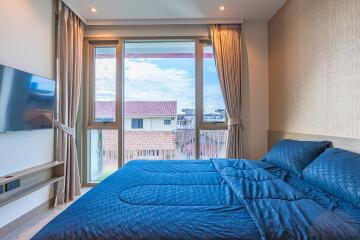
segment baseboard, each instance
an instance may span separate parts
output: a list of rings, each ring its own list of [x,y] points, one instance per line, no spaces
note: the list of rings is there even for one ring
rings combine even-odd
[[[55,198],[53,198],[41,204],[37,207],[18,218],[11,222],[1,228],[0,229],[0,239],[2,239],[7,235],[13,232],[19,228],[21,226],[22,226],[30,221],[35,217],[40,215],[48,211],[53,207],[54,199]]]

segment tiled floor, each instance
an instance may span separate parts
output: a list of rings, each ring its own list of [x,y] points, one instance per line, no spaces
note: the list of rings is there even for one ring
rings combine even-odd
[[[60,213],[74,202],[77,200],[74,200],[74,201],[63,204],[56,207],[43,214],[36,217],[36,218],[32,219],[32,221],[20,227],[13,232],[9,234],[4,238],[2,239],[7,240],[28,240],[32,238],[37,232],[49,222]],[[91,187],[85,187],[81,190],[83,195],[85,193],[91,189]]]

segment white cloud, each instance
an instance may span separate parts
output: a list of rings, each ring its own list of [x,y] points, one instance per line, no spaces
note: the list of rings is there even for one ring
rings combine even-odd
[[[116,59],[105,58],[103,59],[96,59],[95,66],[96,71],[95,72],[96,81],[95,82],[95,92],[96,100],[99,101],[103,101],[105,100],[110,101],[114,101],[116,97]]]
[[[168,100],[177,101],[178,111],[179,113],[182,108],[194,108],[195,104],[195,91],[194,87],[195,81],[194,77],[187,71],[177,68],[167,68],[161,67],[157,64],[147,61],[141,61],[130,59],[125,59],[125,100],[142,100],[146,101],[157,100]]]
[[[157,62],[150,59],[131,59],[125,59],[125,79],[124,86],[125,100],[136,100],[151,101],[158,100],[177,101],[178,113],[184,108],[195,108],[195,76],[191,73],[183,68],[172,68],[160,66]],[[115,79],[116,73],[116,65],[114,59],[96,59],[96,100],[115,100],[115,91],[116,83]],[[205,95],[206,111],[213,111],[219,107],[218,89],[214,86],[207,86]]]

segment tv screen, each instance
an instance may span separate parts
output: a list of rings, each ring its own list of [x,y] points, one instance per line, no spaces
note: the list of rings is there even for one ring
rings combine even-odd
[[[55,90],[55,81],[38,76],[19,70],[9,67],[0,64],[0,132],[30,130],[52,128],[53,126],[53,110]]]

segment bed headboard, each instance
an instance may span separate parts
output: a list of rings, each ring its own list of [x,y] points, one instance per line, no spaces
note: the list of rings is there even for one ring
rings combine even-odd
[[[268,131],[268,148],[269,150],[272,146],[274,144],[278,141],[282,139],[308,140],[318,141],[325,140],[331,141],[333,145],[333,147],[340,148],[360,154],[360,139],[350,138],[339,137],[327,136],[317,135],[298,133],[283,132],[277,131]]]

